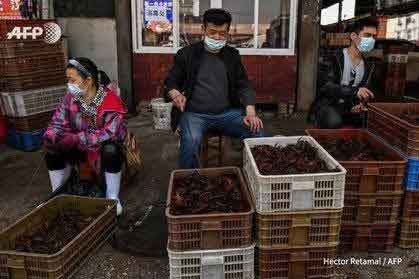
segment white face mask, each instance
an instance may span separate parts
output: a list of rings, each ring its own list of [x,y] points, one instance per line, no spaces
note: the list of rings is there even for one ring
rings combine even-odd
[[[69,93],[73,95],[75,97],[80,97],[84,95],[86,91],[87,90],[82,89],[77,85],[76,84],[68,83],[67,86]]]
[[[226,44],[226,40],[217,40],[210,38],[211,37],[206,36],[204,42],[205,40],[205,43],[209,49],[218,51],[219,50],[223,48]]]
[[[369,52],[373,50],[375,45],[375,39],[372,37],[362,37],[359,46],[358,44],[358,49],[362,52]]]

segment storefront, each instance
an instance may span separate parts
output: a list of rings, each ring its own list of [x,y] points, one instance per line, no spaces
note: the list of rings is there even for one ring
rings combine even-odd
[[[297,67],[297,52],[296,45],[298,4],[298,0],[155,0],[132,0],[132,13],[134,88],[138,98],[142,100],[148,100],[160,94],[160,89],[173,60],[173,56],[180,48],[201,40],[201,22],[203,13],[210,8],[223,8],[231,12],[233,19],[231,30],[230,45],[238,48],[243,56],[243,61],[257,94],[257,102],[262,103],[279,103],[294,104],[296,97]]]

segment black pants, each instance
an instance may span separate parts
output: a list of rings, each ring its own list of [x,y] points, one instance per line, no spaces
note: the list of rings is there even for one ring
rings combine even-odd
[[[120,145],[112,142],[102,144],[101,153],[101,157],[102,171],[110,173],[117,173],[121,171],[123,162],[123,153]],[[75,164],[76,162],[85,161],[86,159],[85,154],[77,150],[71,150],[67,152],[57,153],[46,153],[45,159],[48,170],[60,170],[65,168],[67,163],[71,164]]]
[[[349,125],[355,128],[362,128],[362,115],[355,113],[343,113],[339,110],[332,106],[325,106],[320,108],[316,115],[316,127],[323,129],[338,129],[345,125]]]

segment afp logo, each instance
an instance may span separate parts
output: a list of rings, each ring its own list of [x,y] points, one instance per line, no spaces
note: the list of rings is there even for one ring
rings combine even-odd
[[[20,40],[33,39],[33,40],[41,38],[43,36],[44,41],[49,44],[53,44],[59,41],[61,37],[62,33],[61,29],[59,25],[53,22],[48,22],[43,25],[43,27],[27,27],[29,26],[21,27],[15,27],[11,32],[7,33],[7,40],[15,39]]]

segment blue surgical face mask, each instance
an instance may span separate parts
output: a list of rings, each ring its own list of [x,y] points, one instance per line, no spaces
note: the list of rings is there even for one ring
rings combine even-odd
[[[205,43],[210,50],[214,50],[216,51],[222,49],[226,44],[226,40],[216,40],[211,38],[207,36],[205,38]]]
[[[86,91],[87,90],[82,89],[77,85],[76,84],[68,83],[67,85],[69,93],[73,95],[75,97],[80,97],[84,95]]]
[[[362,52],[369,52],[373,50],[375,45],[375,39],[372,37],[362,37],[361,40],[360,44],[358,45],[358,49]]]

